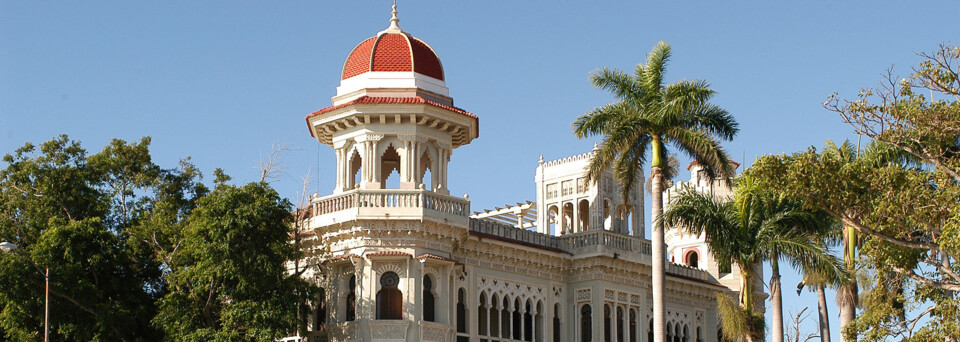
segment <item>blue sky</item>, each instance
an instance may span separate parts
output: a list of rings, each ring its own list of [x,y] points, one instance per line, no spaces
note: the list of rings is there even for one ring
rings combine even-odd
[[[631,70],[660,39],[673,44],[673,58],[668,67],[667,80],[706,79],[718,93],[714,101],[732,113],[742,126],[737,139],[725,144],[731,155],[749,165],[757,155],[795,152],[830,140],[857,139],[840,119],[820,105],[834,91],[849,99],[864,87],[875,86],[886,69],[893,65],[902,76],[919,60],[913,52],[933,50],[941,42],[958,41],[960,4],[944,1],[741,1],[622,1],[400,1],[400,27],[427,42],[439,53],[455,104],[480,116],[480,138],[454,152],[449,172],[452,194],[470,194],[474,210],[534,199],[533,175],[540,153],[548,160],[588,151],[596,139],[579,140],[571,133],[570,122],[591,108],[612,101],[608,94],[590,87],[588,73],[602,66]],[[169,168],[188,155],[210,178],[214,167],[223,168],[239,182],[257,180],[257,161],[279,140],[296,149],[282,157],[288,174],[274,183],[282,195],[296,199],[308,170],[315,179],[309,191],[327,195],[333,187],[333,152],[310,138],[303,116],[330,104],[345,57],[356,44],[387,26],[391,1],[204,2],[77,2],[0,1],[0,153],[8,153],[28,141],[38,143],[65,132],[95,153],[112,138],[132,140],[151,135],[155,162]],[[817,307],[813,295],[796,296],[790,288],[800,280],[791,272],[784,279],[785,312]],[[830,308],[834,336],[838,333],[836,306]],[[816,329],[815,313],[807,322],[807,330]]]

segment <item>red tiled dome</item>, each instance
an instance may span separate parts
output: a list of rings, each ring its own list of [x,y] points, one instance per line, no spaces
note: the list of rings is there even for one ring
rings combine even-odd
[[[398,72],[407,72],[411,71],[441,80],[444,80],[442,65],[437,55],[431,47],[421,40],[404,33],[383,33],[365,40],[356,46],[348,57],[344,65],[341,79],[347,79],[371,71]]]

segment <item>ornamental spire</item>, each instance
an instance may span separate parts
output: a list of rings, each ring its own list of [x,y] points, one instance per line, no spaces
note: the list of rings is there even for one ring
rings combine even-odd
[[[403,33],[398,24],[399,20],[397,16],[398,12],[396,2],[395,0],[392,9],[392,17],[390,20],[390,24],[388,28],[380,32],[380,34],[385,33]]]

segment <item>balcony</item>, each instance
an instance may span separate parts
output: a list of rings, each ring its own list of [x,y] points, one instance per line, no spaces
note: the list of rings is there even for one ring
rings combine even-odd
[[[341,193],[314,199],[311,204],[311,221],[314,226],[330,224],[358,219],[368,219],[431,220],[453,224],[458,224],[466,228],[470,211],[470,202],[465,199],[419,189],[356,189]]]

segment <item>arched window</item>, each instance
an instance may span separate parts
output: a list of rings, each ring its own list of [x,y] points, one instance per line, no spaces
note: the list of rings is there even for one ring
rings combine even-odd
[[[523,327],[524,325],[523,334],[523,341],[533,341],[534,324],[532,310],[533,312],[533,308],[530,303],[529,298],[525,304],[525,311],[523,314]]]
[[[581,315],[581,335],[580,342],[592,342],[592,312],[591,308],[589,304],[586,304],[581,307],[580,313]]]
[[[607,342],[613,341],[611,339],[611,332],[612,328],[611,321],[611,310],[609,305],[605,304],[603,313],[604,329],[604,341]]]
[[[562,224],[562,234],[569,233],[574,233],[578,232],[575,228],[575,223],[573,220],[574,212],[574,208],[572,203],[563,203]]]
[[[698,254],[696,251],[692,251],[687,254],[686,262],[685,260],[686,265],[695,268],[699,267],[698,266]]]
[[[536,305],[536,314],[534,317],[534,330],[535,334],[534,338],[536,342],[542,342],[544,334],[544,318],[546,315],[542,301],[538,301]]]
[[[653,319],[649,320],[648,339],[647,341],[649,342],[653,342],[654,340],[654,338]]]
[[[562,232],[557,230],[559,226],[558,223],[559,214],[559,210],[557,206],[553,205],[548,208],[548,220],[549,228],[548,228],[550,235],[559,236]]]
[[[671,323],[667,323],[666,328],[665,336],[667,342],[676,342],[674,341],[673,324]]]
[[[512,338],[516,340],[520,340],[522,338],[521,333],[522,316],[521,314],[522,308],[518,298],[514,298],[514,310],[512,314],[512,323],[511,327],[512,331]]]
[[[673,341],[676,342],[682,342],[681,339],[682,334],[681,325],[678,323],[674,328],[674,334]]]
[[[354,321],[356,318],[356,276],[352,274],[348,282],[348,287],[346,299],[346,314],[345,321]]]
[[[381,289],[377,294],[377,319],[388,320],[397,320],[402,319],[402,292],[398,289],[399,277],[395,272],[387,272],[380,276]]]
[[[590,210],[589,206],[589,201],[585,199],[578,202],[578,231],[585,231],[590,229],[589,224],[589,214]]]
[[[486,306],[487,304],[485,292],[480,294],[478,307],[477,312],[478,332],[480,336],[487,335],[488,331],[487,327],[488,327],[487,321],[488,315],[488,310]]]
[[[603,228],[606,230],[613,230],[612,209],[612,201],[608,198],[603,199]]]
[[[320,288],[314,313],[313,331],[325,331],[325,327],[327,319],[326,299],[325,290],[324,288]]]
[[[637,311],[634,309],[629,309],[629,342],[638,342],[637,319]]]
[[[624,313],[622,307],[617,307],[616,311],[617,315],[616,320],[617,318],[616,328],[617,326],[617,341],[624,341]]]
[[[561,337],[561,331],[560,308],[559,303],[556,303],[554,308],[553,327],[553,342],[561,342],[562,338]]]
[[[459,333],[466,333],[466,325],[467,319],[466,315],[465,298],[465,292],[463,288],[460,288],[458,291],[456,311],[457,326],[456,324],[458,334]]]
[[[697,327],[696,330],[696,342],[703,342],[702,335],[702,331],[701,327]]]
[[[423,279],[423,320],[431,322],[435,322],[435,299],[432,290],[433,287],[432,280],[428,275],[425,275]]]
[[[682,331],[682,335],[681,342],[689,342],[689,330],[687,325],[685,324],[683,327]]]

